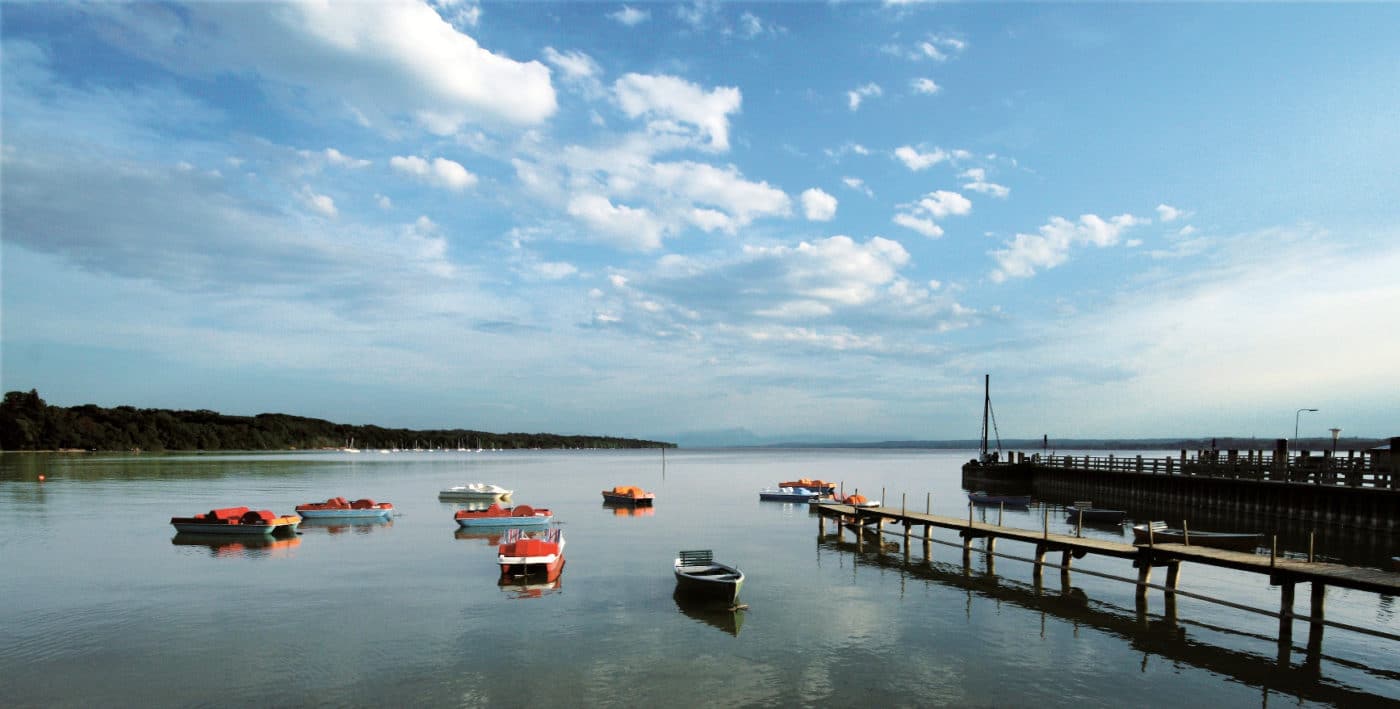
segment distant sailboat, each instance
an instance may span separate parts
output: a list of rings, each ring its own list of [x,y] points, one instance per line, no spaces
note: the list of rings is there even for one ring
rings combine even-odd
[[[350,437],[347,442],[346,446],[341,449],[344,452],[357,453],[361,451],[354,447],[354,438]]]

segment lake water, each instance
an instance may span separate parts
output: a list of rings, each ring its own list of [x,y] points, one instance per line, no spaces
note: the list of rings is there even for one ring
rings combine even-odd
[[[1298,623],[1292,655],[1280,663],[1276,619],[1182,597],[1174,623],[1163,617],[1162,595],[1153,590],[1145,616],[1137,613],[1132,585],[1076,572],[1065,588],[1053,568],[1037,588],[1028,563],[976,555],[965,569],[960,549],[935,543],[927,560],[920,546],[881,555],[819,537],[817,519],[805,506],[757,501],[757,490],[798,476],[828,479],[892,505],[956,516],[968,514],[958,468],[970,453],[953,451],[693,450],[652,452],[329,453],[159,456],[2,455],[0,461],[0,704],[7,706],[222,706],[236,704],[370,706],[939,706],[1353,706],[1400,705],[1400,649],[1396,642],[1328,628],[1321,657],[1306,656],[1307,627]],[[460,534],[437,490],[471,481],[495,482],[516,491],[512,502],[552,508],[567,539],[566,565],[557,588],[500,587],[492,538]],[[300,536],[268,545],[180,543],[168,519],[237,504],[289,514],[295,505],[336,496],[390,501],[399,512],[390,525],[303,526]],[[706,612],[675,601],[671,559],[679,549],[706,548],[747,572],[742,612]],[[1180,588],[1274,611],[1280,593],[1259,576],[1186,565]],[[1400,633],[1394,598],[1329,588],[1328,619]],[[634,515],[602,506],[600,489],[636,484],[657,493],[655,510]],[[1132,577],[1127,561],[1085,558],[1074,568]],[[1040,529],[1043,507],[1006,512],[1005,525]],[[997,551],[1029,557],[1029,547],[1002,541]],[[1116,530],[1086,529],[1085,535],[1131,541]],[[1050,514],[1051,531],[1067,531],[1062,514]],[[1296,608],[1306,613],[1308,588],[1302,586]]]

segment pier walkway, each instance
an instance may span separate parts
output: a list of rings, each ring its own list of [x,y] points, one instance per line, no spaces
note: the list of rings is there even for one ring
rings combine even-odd
[[[1324,624],[1391,640],[1400,640],[1400,635],[1327,621],[1324,615],[1325,587],[1332,586],[1393,596],[1400,595],[1400,573],[1369,568],[1319,562],[1176,543],[1139,545],[1048,532],[1048,522],[1043,530],[1021,529],[973,520],[971,505],[967,519],[907,511],[904,507],[854,507],[849,505],[824,503],[811,505],[818,514],[820,536],[825,536],[827,520],[835,520],[838,541],[844,529],[854,529],[857,549],[862,551],[867,531],[877,533],[875,548],[883,544],[886,524],[901,526],[907,556],[913,528],[923,527],[919,538],[928,550],[934,528],[955,531],[961,539],[965,564],[973,552],[972,540],[986,539],[981,552],[995,557],[999,538],[1033,545],[1033,573],[1038,582],[1045,566],[1058,567],[1062,574],[1070,574],[1072,560],[1092,554],[1130,560],[1137,571],[1137,598],[1144,601],[1150,588],[1161,588],[1169,602],[1178,594],[1280,618],[1280,643],[1291,643],[1293,621],[1300,620],[1310,623],[1309,645],[1320,644]],[[1281,587],[1281,607],[1277,614],[1179,590],[1182,562],[1201,564],[1266,575],[1270,583]],[[1308,616],[1293,613],[1294,587],[1299,583],[1311,583],[1311,611]],[[1167,567],[1166,585],[1151,584],[1152,568]],[[1056,551],[1060,553],[1060,564],[1046,563],[1045,556]]]

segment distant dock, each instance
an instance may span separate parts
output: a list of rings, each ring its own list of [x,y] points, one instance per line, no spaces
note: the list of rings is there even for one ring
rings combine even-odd
[[[995,462],[968,462],[962,469],[964,486],[970,489],[1001,486],[1023,487],[1041,494],[1099,501],[1105,504],[1139,506],[1188,505],[1218,513],[1262,516],[1388,532],[1400,532],[1400,455],[1400,436],[1386,450],[1314,455],[1307,451],[1291,456],[1284,440],[1277,441],[1274,452],[1227,450],[1180,451],[1180,455],[1159,458],[1011,453]]]

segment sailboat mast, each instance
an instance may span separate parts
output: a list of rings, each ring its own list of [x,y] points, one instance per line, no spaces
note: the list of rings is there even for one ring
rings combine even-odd
[[[990,377],[987,373],[984,377],[984,411],[981,429],[980,461],[986,462],[988,453],[988,433],[990,409],[990,386],[989,381]]]

